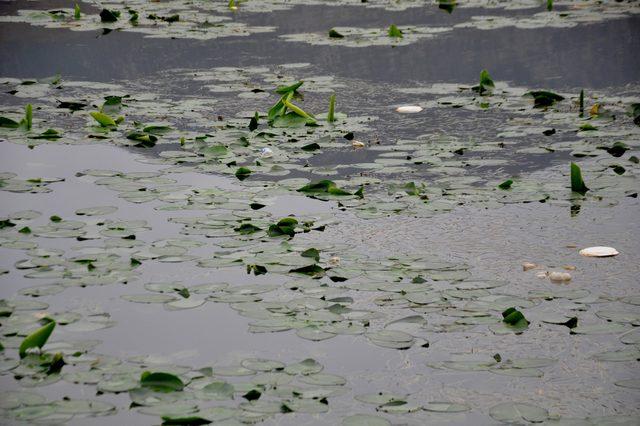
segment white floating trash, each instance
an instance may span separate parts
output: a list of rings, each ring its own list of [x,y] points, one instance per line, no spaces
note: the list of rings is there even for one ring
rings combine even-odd
[[[596,246],[594,247],[590,247],[580,250],[579,253],[580,255],[588,257],[610,257],[618,255],[620,253],[614,248],[612,247]]]
[[[352,147],[356,148],[364,148],[365,146],[366,145],[362,142],[354,140],[353,142],[352,140]]]
[[[273,152],[270,148],[266,147],[265,147],[260,150],[260,156],[263,158],[268,158],[272,157],[273,153]]]
[[[396,112],[401,113],[418,113],[422,111],[423,109],[422,107],[413,105],[408,105],[404,106],[400,106],[396,108]]]
[[[548,274],[549,279],[554,282],[567,282],[571,280],[572,278],[570,274],[566,272],[562,272],[554,271]]]

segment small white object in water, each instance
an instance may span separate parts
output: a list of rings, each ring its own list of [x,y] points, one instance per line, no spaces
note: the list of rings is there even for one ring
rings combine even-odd
[[[558,282],[566,282],[571,280],[572,278],[570,274],[566,272],[563,272],[553,271],[548,274],[548,276],[551,281]]]
[[[547,278],[548,274],[548,272],[546,271],[541,271],[543,272],[538,272],[536,275],[536,277],[542,279]]]
[[[414,105],[407,105],[403,106],[400,106],[396,108],[396,112],[401,113],[418,113],[422,111],[423,109],[422,107]]]
[[[609,257],[618,255],[620,253],[614,248],[612,247],[596,246],[594,247],[590,247],[580,250],[579,253],[580,255],[588,257]]]
[[[266,147],[265,147],[260,150],[260,156],[263,158],[268,158],[272,156],[273,154],[273,152],[270,148]]]
[[[336,256],[334,256],[330,258],[328,262],[331,266],[338,266],[340,263],[340,257]]]
[[[357,149],[365,147],[365,144],[362,142],[354,140],[353,142],[352,140],[352,146]]]
[[[528,270],[536,268],[538,266],[534,263],[528,262],[524,262],[522,265],[523,271],[528,271]]]

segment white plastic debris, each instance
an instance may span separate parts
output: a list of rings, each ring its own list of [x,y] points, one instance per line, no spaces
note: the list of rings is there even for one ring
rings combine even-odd
[[[260,156],[263,158],[268,158],[272,156],[273,154],[273,152],[270,148],[266,147],[265,147],[260,150]]]
[[[336,256],[332,256],[328,261],[329,265],[334,266],[338,266],[340,263],[340,257]]]
[[[401,113],[418,113],[422,111],[423,109],[422,107],[414,105],[407,105],[403,106],[400,106],[396,108],[396,112]]]
[[[580,250],[579,253],[580,255],[588,257],[609,257],[618,255],[620,253],[614,248],[612,247],[596,246],[594,247],[590,247]]]
[[[565,272],[563,272],[553,271],[548,274],[549,279],[554,282],[565,282],[569,281],[573,278],[572,277],[569,273]]]
[[[357,149],[357,148],[361,148],[365,147],[365,144],[362,142],[354,140],[353,142],[352,140],[352,146]]]
[[[528,271],[528,270],[536,268],[538,266],[534,263],[530,262],[524,262],[522,265],[523,271]]]

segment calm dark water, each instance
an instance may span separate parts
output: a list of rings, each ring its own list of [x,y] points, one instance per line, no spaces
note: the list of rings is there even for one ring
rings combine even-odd
[[[473,15],[499,15],[532,14],[535,10],[514,11],[467,9],[457,9],[450,16],[434,7],[415,8],[400,12],[350,7],[306,6],[278,12],[250,14],[239,14],[238,19],[250,24],[277,26],[276,32],[243,37],[222,38],[208,41],[145,38],[138,34],[114,31],[106,35],[96,32],[75,32],[62,29],[45,29],[22,24],[0,24],[0,75],[20,77],[43,77],[60,72],[65,78],[104,81],[147,78],[161,71],[176,68],[207,68],[219,66],[242,66],[296,62],[309,62],[322,72],[331,75],[388,83],[475,81],[479,69],[490,69],[495,77],[525,86],[543,86],[557,89],[587,87],[594,89],[618,86],[639,81],[640,55],[631,53],[640,51],[640,16],[571,28],[535,30],[510,28],[486,31],[459,29],[430,40],[424,40],[408,46],[393,47],[344,48],[285,42],[277,35],[313,31],[323,32],[334,26],[358,26],[362,27],[387,26],[390,19],[399,24],[446,26],[466,21]],[[0,5],[0,14],[14,13],[16,9],[37,6],[28,2],[11,2]],[[37,7],[44,5],[62,6],[61,2],[38,2]]]

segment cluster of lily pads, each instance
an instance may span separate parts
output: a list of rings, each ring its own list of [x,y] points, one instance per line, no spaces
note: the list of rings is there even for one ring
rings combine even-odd
[[[424,216],[451,209],[460,204],[477,203],[487,204],[576,199],[575,195],[586,191],[570,191],[569,166],[550,175],[520,174],[487,180],[487,168],[499,169],[511,165],[510,153],[555,157],[569,155],[580,160],[589,200],[618,199],[636,194],[634,171],[637,167],[637,137],[640,130],[636,124],[638,98],[633,96],[612,97],[594,93],[583,95],[513,88],[502,82],[495,83],[488,77],[492,85],[487,87],[445,84],[399,89],[400,94],[423,98],[418,103],[423,109],[462,108],[477,114],[491,112],[505,117],[504,123],[498,126],[497,141],[427,133],[414,139],[399,139],[393,144],[367,145],[354,139],[354,135],[371,132],[373,116],[349,117],[335,110],[335,96],[326,108],[333,113],[311,114],[293,103],[295,97],[301,97],[301,82],[278,86],[280,99],[269,114],[257,112],[242,118],[227,119],[216,123],[214,132],[193,130],[165,120],[170,117],[194,118],[196,126],[204,126],[205,103],[193,108],[194,103],[159,102],[156,95],[105,95],[103,101],[69,100],[38,107],[29,130],[22,125],[18,114],[4,116],[2,134],[16,142],[36,146],[43,143],[78,142],[96,140],[146,148],[169,143],[180,148],[161,152],[155,163],[174,165],[167,172],[213,172],[234,175],[250,188],[266,193],[284,190],[297,191],[338,173],[345,177],[308,194],[321,199],[339,199],[343,206],[352,208],[362,217],[378,217],[402,211]],[[141,201],[163,198],[191,203],[186,195],[166,177],[143,177],[141,181],[162,183],[155,188],[141,193],[141,185],[124,186],[125,195]],[[333,166],[313,166],[314,160],[336,151],[356,151],[362,147],[374,154],[373,161]],[[48,93],[51,83],[20,83],[10,80],[18,94]],[[266,69],[255,69],[233,78],[245,85],[257,76],[269,82]],[[84,131],[40,130],[55,120],[57,128],[85,123]],[[224,80],[227,70],[222,69],[213,73],[212,78]],[[112,185],[120,181],[121,177],[106,177],[104,182]],[[72,94],[76,90],[84,85],[70,84]],[[156,121],[161,107],[165,121]],[[256,91],[252,82],[243,93]],[[330,191],[329,187],[344,188],[342,192]],[[97,111],[82,112],[96,104]],[[520,138],[538,142],[522,144]],[[243,89],[238,85],[229,89],[235,92]],[[300,177],[281,179],[290,174]],[[57,81],[56,88],[67,86]],[[190,107],[189,113],[180,117]]]
[[[640,13],[640,7],[632,2],[619,2],[615,4],[596,2],[580,2],[578,6],[571,2],[563,2],[561,9],[555,11],[551,0],[546,10],[530,15],[484,15],[472,16],[470,20],[450,26],[397,26],[393,23],[387,28],[337,27],[328,29],[326,33],[301,33],[280,35],[286,41],[319,45],[354,47],[387,46],[403,46],[415,43],[421,40],[433,38],[460,29],[471,28],[481,30],[489,30],[513,27],[520,29],[559,28],[570,28],[582,24],[589,24],[614,19],[620,19]],[[439,1],[439,8],[451,14],[458,4],[470,7],[506,7],[512,10],[527,9],[538,6],[542,2],[534,1],[524,4],[516,4],[519,2],[480,2],[473,4],[448,0]],[[396,2],[408,8],[411,2]]]
[[[29,306],[3,304],[2,313],[15,323],[20,316],[22,328],[44,324],[25,337],[19,348],[20,360],[2,359],[2,371],[11,371],[23,387],[37,387],[63,381],[95,387],[97,395],[127,393],[138,413],[161,417],[164,424],[207,424],[231,419],[230,424],[256,423],[274,415],[297,412],[314,414],[328,412],[331,398],[342,395],[348,391],[345,378],[323,372],[323,365],[311,358],[287,365],[279,361],[253,358],[243,359],[236,365],[193,368],[163,363],[151,356],[141,356],[123,360],[92,352],[98,341],[48,342],[56,327],[68,323],[63,315],[57,321],[48,316],[38,319],[28,312]],[[64,399],[49,401],[37,392],[19,391],[4,391],[0,411],[3,418],[40,424],[58,424],[85,416],[102,416],[115,414],[115,405],[99,400]]]
[[[640,300],[634,296],[616,297],[583,289],[548,286],[527,292],[506,281],[477,278],[464,262],[444,260],[431,253],[362,254],[350,241],[330,245],[322,235],[341,219],[338,209],[362,218],[431,216],[467,204],[484,207],[536,202],[615,204],[626,197],[637,198],[638,147],[640,102],[632,87],[619,96],[588,92],[562,93],[513,87],[482,72],[478,84],[439,84],[392,90],[393,103],[412,102],[420,115],[454,109],[481,118],[491,113],[499,124],[479,136],[430,133],[378,143],[371,135],[391,117],[405,124],[425,116],[380,111],[381,118],[370,115],[347,116],[348,100],[340,94],[350,83],[312,74],[298,81],[307,64],[288,64],[277,67],[227,68],[171,74],[220,95],[218,100],[164,96],[125,85],[64,81],[59,76],[40,80],[2,79],[10,100],[0,108],[0,137],[37,150],[41,144],[111,144],[145,154],[141,161],[157,167],[154,171],[137,172],[101,169],[76,170],[76,178],[116,192],[125,203],[151,205],[180,231],[148,243],[143,238],[152,229],[146,220],[110,218],[119,210],[114,205],[79,208],[72,219],[25,209],[0,218],[0,248],[17,250],[22,258],[13,267],[27,278],[46,282],[18,290],[16,297],[0,302],[0,374],[11,375],[23,387],[45,386],[59,381],[96,387],[96,400],[48,399],[34,392],[10,391],[0,395],[2,418],[43,424],[62,423],[79,417],[115,414],[116,406],[102,400],[105,395],[128,392],[134,410],[161,418],[165,424],[252,423],[293,412],[326,414],[333,399],[350,392],[344,377],[326,373],[313,358],[289,364],[274,360],[247,358],[232,366],[187,367],[158,361],[150,355],[123,359],[92,352],[100,341],[56,340],[56,332],[94,332],[117,325],[109,313],[100,310],[52,312],[44,299],[70,288],[140,283],[141,269],[164,263],[184,263],[221,271],[246,271],[246,282],[147,281],[120,297],[127,302],[161,305],[168,311],[211,308],[224,303],[248,320],[251,333],[294,333],[299,338],[316,342],[348,336],[390,351],[403,350],[419,356],[432,372],[474,372],[539,380],[558,363],[555,358],[533,354],[525,356],[451,354],[448,359],[430,358],[442,333],[475,334],[497,339],[518,339],[535,332],[549,332],[578,342],[585,335],[619,335],[617,347],[589,355],[597,362],[635,362],[639,357]],[[118,29],[160,36],[207,38],[271,30],[231,23],[228,13],[286,8],[302,2],[253,1],[197,3],[177,1],[159,5],[142,2],[103,2],[104,10],[31,11],[3,19],[73,29]],[[410,395],[374,389],[353,399],[384,415],[467,412],[472,406],[458,401],[424,401]],[[408,43],[433,31],[393,25],[376,31],[335,28],[318,38],[331,43]],[[583,11],[543,13],[527,18],[475,19],[475,26],[571,24],[588,20],[600,7],[594,2],[585,2]],[[546,409],[520,401],[506,401],[487,410],[492,419],[508,423],[536,423],[560,420]],[[62,179],[28,176],[0,173],[0,189],[33,197],[65,183]],[[274,215],[269,209],[283,196],[312,197],[334,207],[331,213]],[[514,154],[552,157],[544,170],[508,172]],[[189,173],[226,175],[226,186],[184,184],[181,178]],[[355,414],[343,418],[344,425],[391,424],[382,414]],[[530,7],[541,2],[459,2],[460,6]],[[405,9],[425,2],[369,1],[362,6]],[[637,417],[581,418],[586,425],[617,421],[633,423]],[[636,12],[637,5],[622,2],[612,18]],[[638,379],[615,380],[616,387],[638,391]],[[216,22],[201,10],[227,14]]]
[[[289,9],[297,5],[311,5],[341,7],[365,7],[398,10],[425,6],[425,1],[407,0],[356,1],[352,0],[330,1],[312,0],[280,1],[276,0],[262,1],[254,0],[207,2],[194,2],[183,0],[154,5],[143,1],[103,1],[100,9],[90,2],[78,2],[74,8],[64,8],[49,10],[25,9],[12,16],[0,16],[0,22],[23,22],[48,28],[63,28],[75,31],[102,31],[106,34],[114,30],[140,33],[152,38],[183,38],[207,40],[223,37],[246,36],[254,34],[274,32],[277,28],[270,26],[256,26],[248,25],[234,18],[237,13],[266,13]],[[556,2],[557,9],[550,0],[546,10],[532,15],[498,16],[473,16],[471,20],[448,27],[397,27],[393,24],[390,29],[338,28],[330,30],[328,34],[306,33],[284,35],[285,40],[315,44],[331,44],[354,47],[378,45],[404,45],[459,28],[474,28],[484,30],[512,27],[524,29],[551,27],[565,28],[610,19],[620,19],[640,12],[640,8],[633,2],[602,3],[597,1],[565,2]],[[451,14],[457,7],[495,9],[499,8],[516,11],[540,8],[540,2],[536,0],[525,0],[510,2],[497,2],[489,0],[468,1],[440,0],[432,2],[433,6]]]

